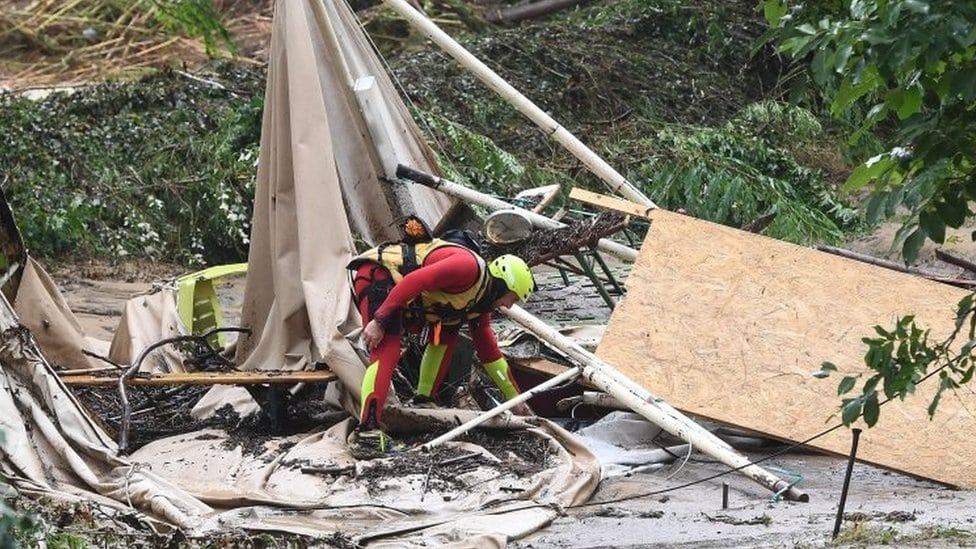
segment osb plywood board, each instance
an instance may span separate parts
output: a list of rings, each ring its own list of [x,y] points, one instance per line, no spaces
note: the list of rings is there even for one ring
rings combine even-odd
[[[613,314],[596,354],[656,395],[683,411],[794,442],[805,440],[839,422],[838,374],[822,380],[810,375],[827,359],[846,372],[864,371],[862,337],[874,335],[874,325],[892,326],[896,317],[914,313],[920,325],[932,328],[931,341],[938,341],[950,333],[955,305],[966,293],[957,288],[658,209],[651,214],[652,225],[627,283],[627,296]],[[906,400],[884,404],[880,423],[862,434],[857,456],[864,461],[957,486],[976,487],[976,396],[971,388],[945,395],[934,420],[928,419],[927,408],[935,389],[935,377]],[[811,446],[843,455],[850,453],[851,432],[843,427],[812,442]]]

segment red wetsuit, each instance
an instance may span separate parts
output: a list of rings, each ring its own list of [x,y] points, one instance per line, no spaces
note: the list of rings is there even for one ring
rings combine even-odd
[[[378,308],[369,302],[371,296],[368,290],[372,284],[388,282],[391,276],[387,269],[371,262],[361,265],[356,269],[354,288],[364,326],[374,319],[385,327],[385,334],[381,342],[370,354],[370,363],[376,365],[372,394],[362,394],[363,401],[361,422],[379,421],[386,401],[393,372],[400,358],[402,328],[405,321],[403,313],[408,305],[424,291],[438,290],[450,293],[461,293],[478,283],[481,268],[478,260],[471,251],[455,246],[444,246],[429,253],[420,267],[406,275],[400,282],[395,284]],[[503,357],[491,326],[491,312],[485,311],[468,322],[473,344],[480,361],[485,364]],[[457,343],[458,333],[455,328],[441,332],[439,343],[446,346],[434,385],[434,393],[445,377]],[[419,331],[426,321],[418,318],[404,328],[410,331]]]

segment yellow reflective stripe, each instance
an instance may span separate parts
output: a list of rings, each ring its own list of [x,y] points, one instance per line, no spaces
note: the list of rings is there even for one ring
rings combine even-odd
[[[420,365],[417,392],[419,394],[430,397],[446,351],[447,345],[428,344],[425,349]]]
[[[509,373],[509,367],[506,360],[502,357],[494,361],[484,364],[484,368],[492,380],[501,391],[507,400],[518,396],[519,392],[510,378]]]
[[[377,360],[368,366],[365,372],[361,388],[361,399],[360,418],[363,415],[368,398],[375,390],[375,384],[380,362]]]

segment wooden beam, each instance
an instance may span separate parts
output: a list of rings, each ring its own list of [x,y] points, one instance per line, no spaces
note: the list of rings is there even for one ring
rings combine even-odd
[[[650,218],[650,212],[655,209],[647,206],[626,200],[597,193],[574,187],[571,191],[569,197],[572,199],[605,209],[625,214],[648,219]]]
[[[335,373],[329,370],[285,372],[280,371],[266,372],[196,372],[155,374],[144,377],[133,377],[126,381],[127,385],[152,386],[185,385],[241,385],[264,384],[293,384],[307,382],[312,383],[329,382],[337,378]],[[66,385],[79,386],[116,386],[120,382],[118,377],[111,377],[87,375],[71,375],[60,378]]]

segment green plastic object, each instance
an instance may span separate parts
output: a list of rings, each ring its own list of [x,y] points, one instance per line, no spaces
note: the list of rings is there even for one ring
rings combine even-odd
[[[189,333],[198,335],[214,328],[220,328],[224,326],[224,321],[221,308],[214,284],[224,276],[243,273],[247,272],[247,263],[232,264],[215,266],[180,277],[176,280],[177,288],[177,303],[178,315]],[[209,340],[211,345],[218,349],[223,349],[226,344],[226,338],[224,333],[219,332],[212,335]]]

